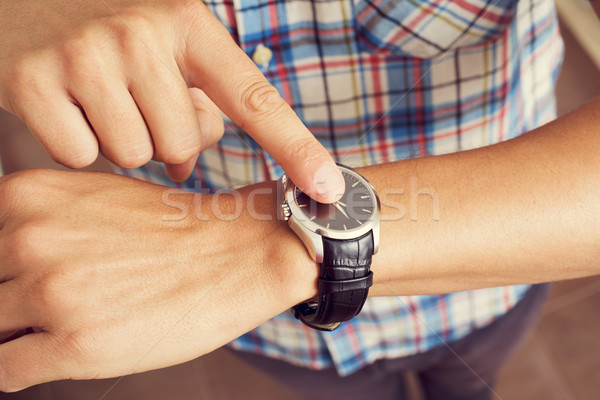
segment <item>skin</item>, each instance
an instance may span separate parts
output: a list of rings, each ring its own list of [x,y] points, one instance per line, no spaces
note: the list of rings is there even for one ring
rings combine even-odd
[[[11,333],[32,326],[36,332],[0,343],[0,391],[15,391],[50,380],[113,377],[181,363],[207,353],[316,293],[317,266],[285,223],[277,220],[273,181],[237,190],[237,203],[233,195],[175,195],[171,189],[115,175],[35,170],[0,177],[0,332]],[[213,112],[217,106],[253,135],[300,182],[318,198],[318,183],[330,183],[313,177],[331,159],[315,141],[206,10],[196,1],[110,3],[126,21],[148,35],[153,47],[184,80],[172,79],[159,62],[147,68],[146,46],[138,46],[109,11],[88,2],[57,1],[52,10],[39,1],[25,0],[17,2],[0,1],[0,25],[13,35],[0,42],[0,54],[11,54],[11,60],[0,56],[0,104],[23,118],[55,159],[73,167],[87,165],[100,148],[113,162],[140,165],[152,156],[167,163],[173,177],[185,176],[195,155],[220,136],[220,124]],[[600,100],[596,100],[578,111],[516,139],[477,150],[381,165],[360,169],[382,196],[381,244],[372,266],[375,277],[370,296],[442,293],[516,283],[534,283],[600,274],[600,203]],[[411,178],[439,199],[434,211],[427,194],[410,198]],[[35,22],[41,15],[58,29],[50,34]],[[220,71],[229,71],[226,82],[211,67],[211,60],[219,60]],[[158,89],[168,100],[157,106],[151,92]],[[305,157],[311,162],[299,165],[314,174],[293,167]],[[106,49],[89,47],[101,37]],[[105,126],[99,121],[119,121],[126,125]],[[30,9],[26,16],[18,12],[23,3]],[[170,37],[174,25],[185,31]],[[78,12],[78,18],[63,19],[70,12]],[[299,152],[284,143],[301,144]],[[158,86],[142,88],[145,81]],[[403,210],[417,213],[411,219]]]
[[[237,204],[233,195],[175,194],[172,189],[114,175],[36,170],[10,175],[0,180],[1,215],[0,252],[3,261],[0,279],[0,332],[35,327],[37,331],[0,345],[0,390],[13,391],[51,380],[113,377],[177,364],[208,353],[290,307],[316,294],[318,268],[296,236],[276,215],[275,182],[268,182],[239,189]],[[600,227],[598,223],[600,190],[600,99],[581,109],[514,140],[483,148],[448,155],[398,162],[359,169],[383,197],[380,252],[373,259],[374,284],[369,295],[380,296],[442,293],[502,285],[551,281],[600,274]],[[410,195],[388,197],[391,190],[410,188],[410,177],[416,177],[419,190],[435,191],[439,200],[439,218],[435,218],[427,195],[417,201],[416,219],[402,214],[411,207]]]
[[[254,221],[246,210],[240,217],[229,221],[219,220],[211,210],[213,195],[172,195],[174,200],[195,211],[178,221],[163,221],[179,214],[178,210],[162,202],[167,188],[111,174],[30,170],[0,179],[0,195],[3,206],[1,253],[5,257],[0,274],[0,331],[8,332],[31,326],[37,331],[0,345],[0,391],[15,391],[39,382],[65,378],[79,379],[116,376],[174,365],[212,351],[302,299],[306,293],[295,291],[295,267],[309,263],[308,253],[300,246],[296,246],[293,267],[283,268],[292,253],[271,238],[278,237],[290,244],[293,233],[279,221]],[[218,206],[224,215],[233,210],[232,197],[222,195]],[[267,215],[274,210],[271,203],[261,201],[256,204],[257,212]],[[50,232],[60,225],[60,238]],[[199,221],[195,215],[206,215],[209,220]],[[239,191],[243,197],[250,195],[247,189]]]
[[[600,98],[576,111],[515,139],[475,150],[367,168],[363,173],[381,193],[391,188],[410,188],[409,177],[416,177],[421,193],[428,187],[437,194],[439,201],[438,221],[433,218],[431,196],[419,195],[416,222],[408,215],[402,220],[382,222],[381,251],[374,259],[373,269],[377,278],[371,295],[434,294],[513,284],[548,282],[600,274],[600,205],[597,200],[600,195],[600,129]],[[399,211],[385,206],[382,219],[392,219]],[[411,210],[411,197],[406,195],[399,201],[405,210]]]
[[[180,181],[189,177],[199,153],[219,140],[223,133],[222,111],[259,143],[312,198],[331,203],[343,189],[343,180],[331,157],[233,40],[221,23],[197,0],[127,0],[91,1],[53,0],[51,8],[45,0],[0,0],[0,25],[3,39],[0,43],[0,106],[20,117],[55,160],[68,167],[79,168],[90,165],[100,152],[120,167],[131,168],[142,166],[152,158],[164,162],[170,178]]]

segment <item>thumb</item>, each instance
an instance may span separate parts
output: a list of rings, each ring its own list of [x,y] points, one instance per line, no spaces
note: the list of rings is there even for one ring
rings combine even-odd
[[[47,332],[28,334],[0,345],[0,392],[12,392],[21,390],[34,385],[58,379],[63,379],[70,376],[64,369],[64,362],[58,354],[58,347]]]
[[[224,126],[221,112],[218,108],[208,97],[203,91],[197,88],[189,88],[188,90],[193,104],[200,127],[202,140],[201,139],[202,147],[200,153],[220,140],[224,132]],[[175,182],[181,182],[187,179],[192,172],[196,164],[198,156],[194,156],[182,164],[165,164],[165,169],[169,178]]]
[[[201,19],[203,27],[191,27],[185,43],[185,68],[193,85],[201,88],[222,111],[253,138],[279,163],[294,183],[309,196],[320,202],[333,202],[343,195],[345,185],[341,173],[327,151],[303,124],[291,108],[281,97],[276,89],[270,85],[256,66],[236,44],[223,26],[207,10]]]

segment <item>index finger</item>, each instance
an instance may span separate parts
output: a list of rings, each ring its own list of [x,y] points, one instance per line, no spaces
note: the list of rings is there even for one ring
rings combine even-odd
[[[322,202],[333,202],[344,193],[344,180],[332,157],[305,126],[291,108],[281,97],[278,92],[265,78],[256,66],[235,43],[225,28],[204,8],[202,22],[193,27],[194,31],[188,33],[186,40],[186,68],[192,84],[202,88],[218,107],[251,136],[280,164],[294,183],[315,200]]]

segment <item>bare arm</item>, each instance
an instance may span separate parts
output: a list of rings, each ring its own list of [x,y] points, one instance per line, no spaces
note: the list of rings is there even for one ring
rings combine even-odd
[[[405,195],[392,197],[393,201],[400,201],[408,214],[400,220],[382,222],[380,254],[375,255],[373,269],[377,275],[373,295],[440,293],[509,284],[544,282],[600,274],[600,127],[600,99],[576,111],[536,130],[513,140],[480,149],[436,157],[406,161],[369,168],[362,171],[382,194],[392,188],[405,188]],[[435,210],[431,196],[422,194],[417,197],[416,221],[411,220],[410,209],[415,200],[414,188],[410,188],[411,176],[417,179],[417,192],[433,192],[439,200],[439,210]],[[392,219],[399,212],[389,207],[383,207],[383,218]],[[435,221],[432,211],[439,212],[439,220]]]
[[[0,345],[0,390],[16,390],[46,381],[68,378],[81,379],[110,377],[174,365],[208,353],[277,314],[315,294],[318,269],[299,240],[284,223],[275,219],[274,182],[250,186],[227,196],[173,194],[171,189],[113,175],[46,171],[31,171],[0,178],[0,333],[36,326],[38,331]],[[379,190],[384,204],[380,251],[374,258],[372,295],[397,295],[439,293],[517,283],[528,283],[580,277],[600,273],[600,99],[577,111],[517,139],[477,150],[375,166],[360,170]],[[416,190],[430,188],[439,200],[439,219],[432,218],[431,196],[418,195],[415,220],[411,220],[411,177],[417,178]],[[405,189],[405,195],[389,195],[390,190]],[[409,213],[397,219],[400,205]]]

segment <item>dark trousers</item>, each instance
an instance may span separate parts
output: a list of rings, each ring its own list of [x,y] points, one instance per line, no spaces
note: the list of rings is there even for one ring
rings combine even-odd
[[[462,339],[417,355],[395,359],[386,359],[380,360],[346,377],[339,377],[334,368],[316,371],[294,366],[288,363],[258,355],[231,350],[236,355],[308,399],[381,400],[397,400],[406,399],[406,386],[403,378],[409,370],[418,376],[426,400],[485,400],[497,398],[493,389],[495,376],[502,365],[515,350],[532,329],[548,295],[551,285],[543,284],[533,286],[513,309],[486,327],[476,330]]]

